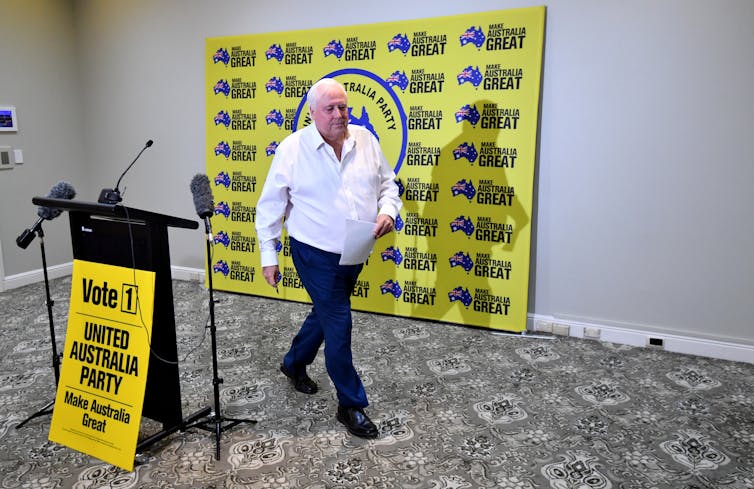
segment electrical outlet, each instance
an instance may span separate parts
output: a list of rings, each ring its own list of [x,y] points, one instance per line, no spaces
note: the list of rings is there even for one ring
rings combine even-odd
[[[558,323],[553,323],[552,326],[552,333],[556,335],[564,336],[568,336],[569,334],[570,329],[569,325]]]
[[[0,146],[0,169],[13,169],[14,159],[13,154],[11,150],[11,147],[7,146]]]
[[[661,338],[648,337],[647,342],[647,346],[651,347],[660,348],[660,349],[664,348],[664,340]]]
[[[552,324],[550,321],[538,320],[536,324],[536,331],[546,333],[552,333]]]
[[[591,327],[588,327],[584,328],[584,336],[585,338],[594,339],[598,339],[600,338],[601,330],[598,328]]]

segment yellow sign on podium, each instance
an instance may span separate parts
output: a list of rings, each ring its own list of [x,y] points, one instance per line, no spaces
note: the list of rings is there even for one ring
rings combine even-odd
[[[51,440],[129,471],[133,468],[147,378],[152,330],[155,272],[146,271],[78,260],[74,260],[67,330],[60,375],[49,434]]]

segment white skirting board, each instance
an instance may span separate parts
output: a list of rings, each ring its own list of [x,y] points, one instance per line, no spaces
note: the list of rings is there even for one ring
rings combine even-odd
[[[8,276],[3,276],[2,285],[0,285],[0,290],[8,290],[44,281],[44,270],[40,269]],[[47,274],[49,279],[53,279],[72,275],[72,262],[47,267]]]
[[[714,340],[713,339],[651,331],[651,328],[639,330],[628,327],[621,327],[596,323],[578,321],[534,314],[528,316],[528,331],[581,338],[588,340],[620,344],[639,347],[655,348],[672,352],[747,363],[754,363],[754,345]]]
[[[44,277],[43,270],[39,269],[10,276],[6,276],[0,275],[0,292],[43,281]],[[173,279],[188,281],[195,281],[202,282],[204,279],[204,270],[184,267],[171,266],[171,274]],[[72,275],[72,262],[69,263],[48,267],[48,278],[53,279]]]
[[[551,334],[581,338],[588,341],[599,341],[641,347],[665,349],[666,351],[754,364],[754,345],[728,342],[702,338],[642,330],[569,320],[543,315],[529,314],[527,330],[531,332]],[[43,281],[45,277],[41,269],[7,277],[0,274],[0,292],[11,289]],[[205,273],[203,269],[171,266],[172,279],[203,282]],[[66,276],[72,274],[72,263],[48,267],[48,277],[52,279]]]

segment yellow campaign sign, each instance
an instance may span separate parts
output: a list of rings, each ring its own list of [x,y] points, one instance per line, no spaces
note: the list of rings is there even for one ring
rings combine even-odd
[[[259,246],[255,232],[256,204],[278,143],[287,135],[311,123],[305,98],[308,88],[322,77],[333,77],[344,85],[348,97],[349,123],[367,127],[378,139],[388,162],[392,163],[404,206],[395,223],[396,232],[378,240],[352,295],[353,309],[523,332],[527,319],[532,215],[543,48],[546,10],[543,6],[422,19],[307,30],[211,38],[206,40],[206,169],[214,184],[215,210],[212,220],[215,245],[211,272],[217,289],[299,301],[309,301],[290,256],[289,241],[284,231],[279,251],[281,278],[278,295],[261,276]]]
[[[49,435],[50,440],[127,470],[132,471],[138,437],[149,363],[153,311],[155,272],[139,270],[74,259],[67,330],[59,381]]]

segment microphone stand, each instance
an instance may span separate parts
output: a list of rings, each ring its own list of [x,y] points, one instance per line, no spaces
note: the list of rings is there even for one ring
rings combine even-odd
[[[44,279],[46,295],[46,302],[48,313],[52,350],[52,366],[54,371],[56,391],[58,385],[60,373],[60,357],[57,351],[57,346],[56,342],[52,308],[54,302],[51,297],[49,283],[44,242],[44,233],[40,222],[35,228],[37,234],[39,238],[42,259]],[[45,415],[51,414],[55,402],[54,398],[50,402],[16,426],[17,430],[33,419]]]
[[[221,433],[241,423],[247,423],[254,424],[258,421],[250,419],[241,419],[225,417],[221,413],[219,385],[223,383],[223,379],[218,376],[218,370],[217,347],[212,276],[211,253],[211,241],[212,241],[209,217],[204,217],[205,227],[207,235],[206,249],[207,261],[207,272],[209,291],[210,332],[211,336],[213,376],[214,400],[214,412],[210,413],[209,419],[196,422],[187,426],[186,429],[196,427],[207,431],[214,432],[216,440],[216,460],[220,459],[220,443]]]

